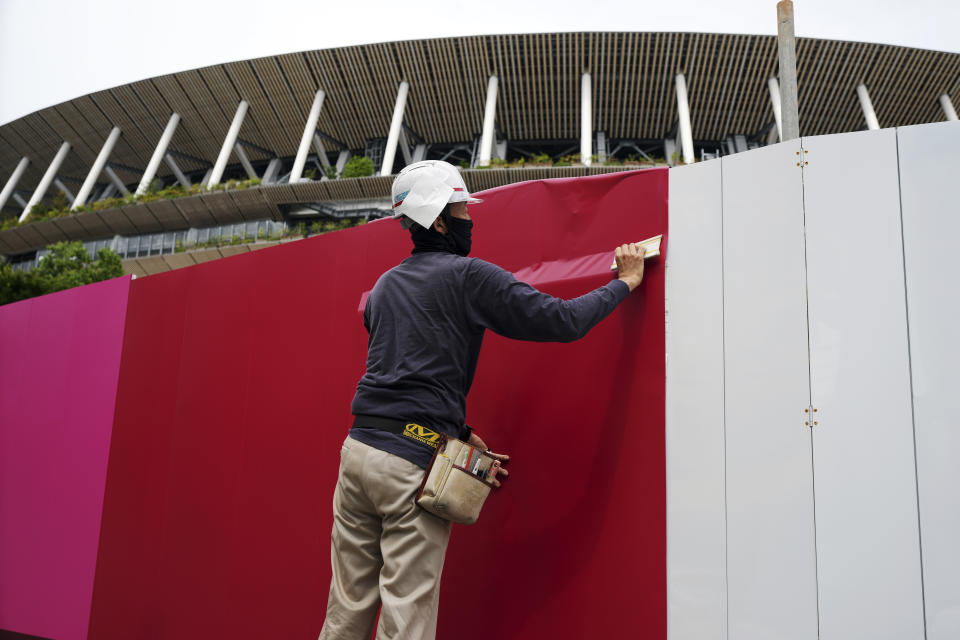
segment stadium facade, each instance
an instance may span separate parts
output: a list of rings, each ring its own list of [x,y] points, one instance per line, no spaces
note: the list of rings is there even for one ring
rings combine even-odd
[[[144,80],[75,98],[0,126],[0,179],[4,179],[0,252],[20,268],[30,268],[53,241],[83,240],[91,251],[109,245],[123,255],[127,271],[142,276],[267,245],[303,221],[316,231],[388,213],[390,176],[409,162],[431,157],[461,164],[468,186],[475,191],[524,180],[576,176],[714,158],[778,141],[776,102],[777,42],[774,36],[685,33],[606,32],[475,36],[383,43],[301,52],[216,65]],[[956,119],[953,105],[960,97],[960,54],[877,44],[804,38],[797,41],[800,134],[807,136]],[[373,177],[343,178],[350,157],[370,157]],[[27,215],[36,203],[48,209],[67,203],[72,215]],[[681,135],[688,111],[690,136]]]

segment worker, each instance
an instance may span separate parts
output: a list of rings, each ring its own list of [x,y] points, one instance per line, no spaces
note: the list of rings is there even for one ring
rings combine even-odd
[[[342,447],[339,474],[333,501],[334,521],[331,538],[332,575],[327,610],[319,640],[368,640],[379,612],[376,639],[428,640],[435,638],[441,573],[452,523],[418,508],[415,498],[441,432],[487,451],[485,442],[465,422],[466,397],[472,382],[486,328],[512,339],[565,342],[579,339],[606,316],[640,284],[643,276],[643,249],[634,243],[615,249],[618,278],[576,299],[562,300],[537,291],[498,266],[469,256],[473,223],[467,205],[474,202],[458,170],[446,162],[429,160],[410,164],[397,175],[392,186],[393,215],[411,232],[413,254],[379,278],[366,303],[362,319],[369,335],[366,371],[358,383],[352,406],[355,421]],[[507,455],[495,454],[496,477],[508,477]]]

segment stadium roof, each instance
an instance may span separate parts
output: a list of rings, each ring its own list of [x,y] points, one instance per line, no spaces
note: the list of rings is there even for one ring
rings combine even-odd
[[[145,80],[90,94],[41,110],[0,127],[0,171],[7,176],[23,155],[32,159],[21,185],[35,184],[64,139],[73,147],[59,174],[82,180],[113,125],[122,129],[122,138],[111,156],[111,166],[129,183],[138,180],[172,111],[183,117],[172,144],[184,171],[201,169],[214,162],[238,102],[244,98],[252,106],[239,135],[252,161],[294,155],[316,88],[328,94],[318,121],[329,150],[362,149],[368,139],[387,135],[399,81],[411,83],[405,121],[410,130],[429,143],[468,141],[480,134],[487,77],[495,73],[501,82],[496,114],[499,129],[510,140],[575,139],[578,133],[580,75],[592,72],[594,131],[604,131],[608,139],[653,139],[666,137],[676,122],[675,72],[687,75],[694,140],[720,140],[733,133],[754,134],[773,120],[766,80],[777,73],[777,50],[775,37],[693,33],[632,33],[627,32],[477,36],[396,42],[309,51],[216,65]],[[798,64],[801,135],[813,135],[861,129],[863,122],[854,87],[861,81],[868,87],[882,127],[942,120],[938,96],[945,93],[960,99],[960,54],[876,44],[799,38]]]

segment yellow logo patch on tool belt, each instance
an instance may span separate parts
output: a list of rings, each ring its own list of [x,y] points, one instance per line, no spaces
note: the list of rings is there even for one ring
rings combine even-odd
[[[410,423],[405,425],[403,436],[408,437],[428,445],[433,448],[437,448],[440,434],[426,427],[414,423]]]

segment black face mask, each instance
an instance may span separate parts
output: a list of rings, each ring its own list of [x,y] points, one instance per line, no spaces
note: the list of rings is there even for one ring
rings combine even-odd
[[[433,252],[450,252],[462,256],[467,256],[471,250],[473,222],[452,217],[446,213],[442,213],[442,218],[447,228],[447,234],[441,234],[432,227],[426,229],[415,223],[411,228],[411,235],[414,245],[412,253]]]
[[[447,237],[452,240],[453,246],[452,250],[455,254],[466,257],[469,254],[472,246],[472,235],[473,221],[460,219],[447,215],[445,221],[448,232]]]

